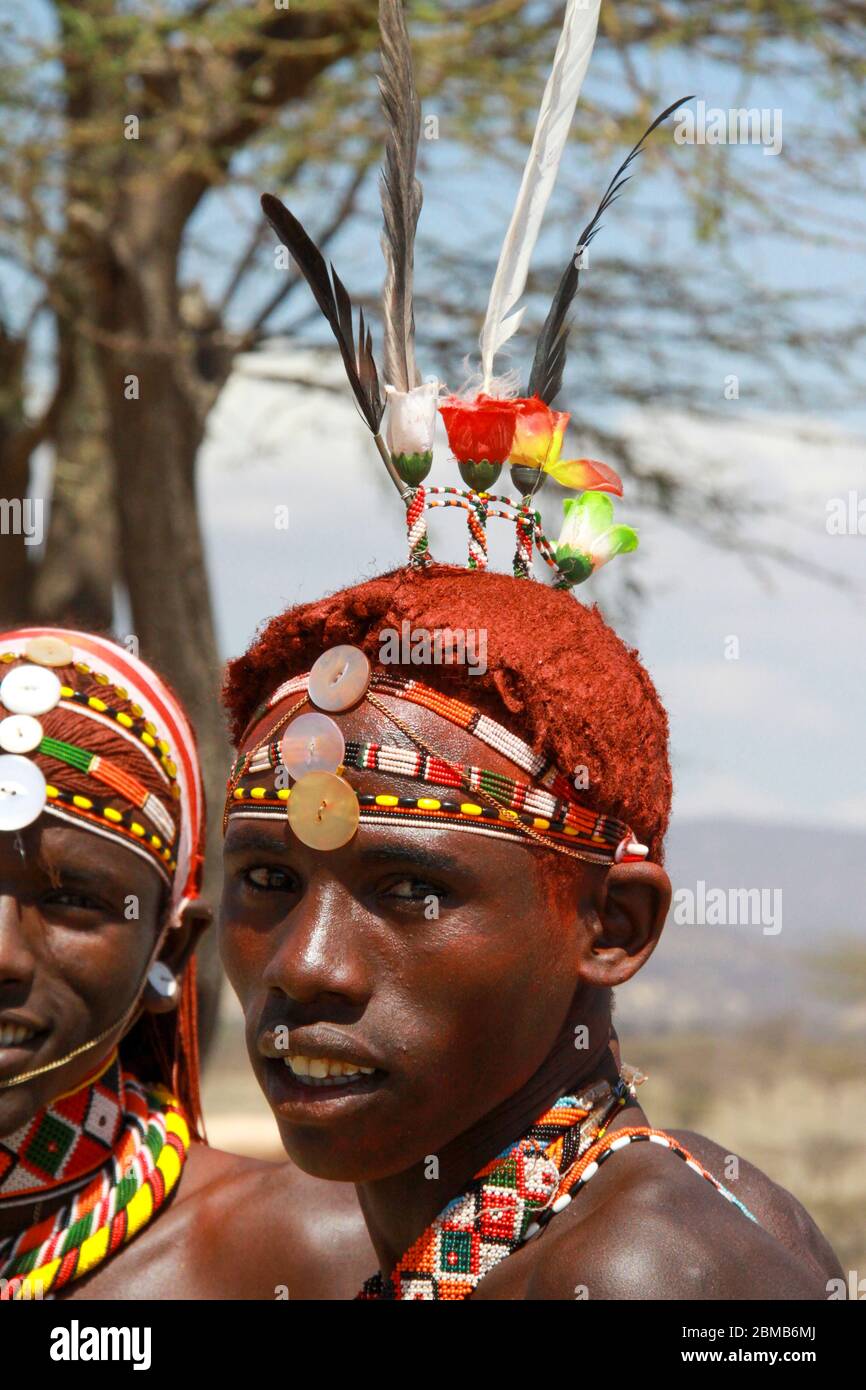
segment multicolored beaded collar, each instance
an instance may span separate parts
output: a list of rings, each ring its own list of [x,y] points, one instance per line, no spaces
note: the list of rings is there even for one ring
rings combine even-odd
[[[527,1134],[482,1168],[463,1192],[453,1199],[401,1258],[387,1281],[378,1273],[367,1280],[357,1297],[362,1300],[389,1301],[463,1300],[470,1298],[483,1278],[504,1259],[539,1234],[550,1220],[564,1209],[611,1155],[642,1139],[672,1150],[753,1222],[755,1216],[669,1134],[644,1126],[608,1131],[609,1121],[645,1077],[626,1067],[616,1087],[603,1082],[582,1096],[564,1095],[534,1123]]]
[[[548,760],[503,726],[471,706],[415,681],[372,670],[365,654],[355,647],[340,646],[323,653],[308,674],[283,683],[254,715],[247,733],[287,698],[299,696],[260,741],[235,760],[228,782],[223,827],[232,815],[286,817],[298,839],[314,848],[333,849],[348,843],[360,823],[446,826],[509,839],[529,839],[586,862],[604,864],[645,858],[647,852],[624,822],[581,804],[568,778]],[[381,693],[427,709],[466,731],[528,773],[532,783],[478,767],[455,764],[431,751],[422,738],[377,697]],[[350,710],[366,699],[409,739],[409,746],[347,742],[331,714]],[[473,799],[447,800],[432,796],[409,797],[390,790],[359,794],[344,780],[346,768],[380,771],[470,793]],[[239,785],[244,778],[274,771],[274,787]],[[323,713],[299,713],[307,702]]]
[[[35,1115],[18,1130],[0,1141],[0,1203],[31,1200],[60,1194],[103,1166],[111,1154],[120,1132],[123,1114],[123,1085],[118,1054],[115,1049],[74,1091],[63,1094]]]
[[[27,628],[0,634],[0,666],[9,668],[0,681],[0,832],[17,832],[36,821],[43,812],[119,842],[155,866],[172,891],[173,920],[178,920],[180,905],[198,895],[202,856],[203,798],[193,734],[177,700],[159,678],[137,658],[105,639],[62,629]],[[97,747],[104,748],[107,729],[119,748],[114,757],[84,746],[88,740],[81,733],[74,739],[58,736],[56,720],[51,735],[42,727],[45,715],[65,710],[96,725]],[[124,744],[128,744],[149,762],[165,789],[164,797],[153,792],[124,765]],[[59,763],[94,781],[94,795],[62,786],[51,764]],[[93,693],[94,685],[106,694]]]
[[[177,1185],[189,1150],[190,1134],[187,1119],[178,1101],[162,1088],[145,1088],[131,1075],[122,1070],[116,1051],[95,1076],[36,1115],[17,1133],[0,1145],[0,1202],[50,1196],[75,1186],[79,1190],[52,1215],[0,1243],[0,1301],[49,1297],[109,1259],[152,1220]]]

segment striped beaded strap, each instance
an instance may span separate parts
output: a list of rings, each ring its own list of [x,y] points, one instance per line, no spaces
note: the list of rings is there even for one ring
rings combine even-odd
[[[62,762],[91,777],[110,788],[149,817],[168,843],[173,843],[176,833],[174,822],[170,814],[158,797],[151,793],[141,781],[110,760],[65,741],[44,735],[36,750],[41,754]]]
[[[146,1090],[132,1077],[124,1073],[125,1130],[108,1167],[56,1215],[22,1233],[3,1256],[0,1266],[0,1300],[24,1300],[56,1294],[62,1287],[90,1272],[130,1241],[154,1218],[178,1183],[189,1150],[190,1136],[187,1120],[178,1101],[161,1088]]]
[[[94,832],[100,833],[100,826],[109,838],[123,840],[128,847],[154,864],[169,885],[177,869],[177,860],[158,834],[149,831],[136,817],[135,812],[122,812],[104,801],[82,795],[46,782],[46,811],[56,817],[74,824],[84,820]]]
[[[430,828],[458,825],[461,829],[492,837],[526,842],[521,826],[544,834],[545,839],[563,847],[576,846],[588,852],[581,856],[592,863],[609,864],[615,850],[610,846],[601,846],[565,820],[556,821],[503,807],[482,806],[470,801],[450,801],[432,797],[407,797],[394,793],[357,793],[361,824],[412,825]],[[234,787],[227,798],[225,822],[234,817],[259,817],[284,820],[291,789],[282,787],[275,793],[262,785],[249,788]]]
[[[128,819],[128,833],[122,833],[110,807],[85,808],[64,802],[61,790],[45,804],[46,813],[72,822],[85,820],[93,833],[119,840],[158,864],[170,887],[170,923],[177,927],[186,904],[199,897],[203,857],[204,799],[194,732],[174,693],[151,668],[133,654],[107,639],[77,630],[25,627],[0,633],[0,663],[4,666],[20,661],[55,665],[59,683],[57,705],[106,729],[144,755],[167,787],[171,799],[156,797],[164,811],[176,801],[179,814],[172,822],[172,834],[156,809],[153,828],[161,833],[148,835],[136,813],[145,811],[139,805]],[[60,653],[64,660],[54,663],[43,649],[48,638],[55,658]],[[87,679],[87,690],[77,689],[72,671]],[[124,761],[121,750],[110,753],[115,765]],[[91,741],[82,733],[74,735],[85,746]],[[172,847],[167,853],[164,841],[171,837]],[[41,655],[32,651],[38,643]]]
[[[144,749],[165,780],[170,784],[175,799],[179,794],[176,781],[177,768],[167,741],[159,735],[157,728],[146,716],[142,707],[131,700],[128,690],[113,683],[109,676],[93,670],[87,662],[73,662],[73,667],[79,674],[88,676],[105,688],[111,687],[118,698],[124,702],[126,709],[114,709],[98,696],[90,695],[62,683],[60,689],[60,702],[77,706],[76,713],[117,725],[118,730]],[[27,658],[21,653],[8,651],[0,654],[0,664],[6,665]]]
[[[370,688],[384,694],[401,698],[439,714],[449,722],[473,734],[490,747],[507,757],[537,781],[551,768],[550,760],[532,750],[530,746],[496,721],[481,713],[472,706],[429,687],[418,681],[375,671],[371,677]],[[270,710],[290,695],[305,691],[307,687],[308,673],[290,679],[277,688],[265,703],[256,710],[247,727],[252,727]]]
[[[502,808],[525,813],[529,824],[540,830],[547,830],[553,824],[570,834],[576,830],[591,847],[608,848],[613,853],[630,832],[625,823],[586,808],[573,801],[555,797],[529,783],[470,765],[457,765],[414,748],[350,740],[345,745],[344,766],[360,770],[376,770],[462,791],[486,792],[502,803]],[[273,739],[236,764],[234,778],[263,772],[283,765],[279,740]],[[444,804],[433,798],[419,798],[418,810],[438,810]]]
[[[725,1187],[681,1144],[666,1132],[650,1127],[637,1126],[619,1129],[600,1136],[564,1176],[554,1199],[526,1232],[526,1239],[531,1239],[559,1212],[565,1209],[581,1189],[613,1154],[636,1142],[650,1142],[672,1151],[678,1155],[691,1170],[711,1183],[717,1191],[756,1224],[758,1219],[740,1200]]]
[[[473,735],[489,747],[502,754],[536,780],[541,780],[551,767],[550,759],[537,753],[524,741],[497,722],[466,703],[431,688],[418,681],[384,673],[376,672],[371,679],[371,688],[382,694],[399,697],[439,715],[447,721]]]
[[[499,723],[470,705],[433,689],[420,682],[383,673],[374,673],[370,688],[380,693],[400,698],[427,709],[472,735],[519,767],[555,797],[578,806],[573,786],[569,779],[546,755],[537,753],[523,740]],[[630,828],[612,817],[600,816],[600,820],[623,827],[622,840],[631,835]],[[643,847],[636,847],[628,852],[637,856]]]
[[[483,778],[501,776],[470,768],[465,771],[477,774],[474,786],[468,787],[498,804],[485,810],[476,806],[471,813],[499,823],[496,829],[486,827],[484,833],[512,837],[535,836],[539,833],[583,837],[583,845],[590,849],[589,862],[605,863],[645,859],[648,848],[637,843],[629,826],[615,818],[583,807],[575,798],[572,784],[547,755],[536,753],[526,742],[469,704],[435,690],[418,681],[382,672],[373,672],[367,696],[376,691],[423,707],[465,730],[524,770],[544,790],[534,789],[534,794],[569,804],[569,812],[554,819],[550,803],[544,802],[548,815],[532,816],[513,805],[501,806],[503,788],[494,791],[484,786]],[[239,780],[250,772],[264,770],[280,760],[273,731],[248,754],[237,756],[229,777],[223,823],[224,833],[234,801],[243,800],[247,794],[236,787]],[[464,806],[441,802],[433,807],[431,798],[414,799],[391,797],[395,811],[412,814],[413,821],[420,824],[418,814],[435,812],[446,818],[457,814],[465,825]],[[282,683],[254,713],[241,740],[271,710],[291,695],[305,696],[309,672]],[[437,758],[410,732],[411,739],[423,750],[430,766],[435,761],[450,769],[451,776],[445,785],[457,785],[461,769]],[[266,788],[253,788],[248,794],[261,805],[273,805]],[[504,776],[509,798],[525,785]],[[373,818],[381,822],[379,797],[366,807]],[[369,798],[359,798],[365,820],[364,807]],[[279,799],[284,802],[288,796],[281,790]],[[522,833],[515,821],[527,827]],[[556,843],[552,847],[569,851]]]

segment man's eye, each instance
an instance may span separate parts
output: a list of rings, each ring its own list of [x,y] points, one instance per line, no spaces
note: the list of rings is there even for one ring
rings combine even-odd
[[[246,870],[243,876],[245,881],[253,888],[260,891],[283,892],[292,891],[294,884],[294,878],[284,870],[261,866],[252,869]]]
[[[448,895],[445,891],[427,881],[410,878],[405,878],[390,885],[384,892],[383,896],[395,898],[405,902],[425,902],[432,897],[442,902]]]
[[[58,890],[47,896],[44,900],[46,904],[50,906],[90,911],[104,911],[104,905],[96,899],[85,894],[72,891]]]

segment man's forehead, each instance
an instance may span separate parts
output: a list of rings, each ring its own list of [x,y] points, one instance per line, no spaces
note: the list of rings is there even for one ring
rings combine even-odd
[[[134,882],[136,886],[149,881],[152,871],[147,864],[122,846],[96,837],[89,831],[76,826],[53,823],[44,815],[35,825],[22,833],[23,857],[13,835],[0,836],[0,864],[13,868],[20,864],[46,874],[53,880],[62,875],[66,881],[91,882],[95,884]],[[160,882],[154,875],[158,887]]]
[[[348,854],[360,864],[370,866],[407,863],[443,872],[465,870],[467,864],[479,867],[478,856],[472,854],[444,830],[430,832],[421,827],[397,828],[361,825],[352,840],[339,851],[333,851],[322,857],[317,851],[306,851],[292,833],[286,816],[271,820],[263,817],[247,820],[237,816],[230,823],[225,842],[225,855],[261,852],[295,856],[298,852],[311,853],[326,866],[333,862],[335,853],[342,857]]]

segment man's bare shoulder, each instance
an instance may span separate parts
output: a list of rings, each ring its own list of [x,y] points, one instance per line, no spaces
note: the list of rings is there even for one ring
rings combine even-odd
[[[746,1159],[705,1136],[689,1131],[671,1130],[671,1134],[750,1209],[762,1227],[773,1235],[791,1252],[808,1263],[826,1280],[842,1277],[843,1273],[838,1260],[829,1243],[803,1205],[795,1196]]]
[[[177,1195],[128,1246],[86,1279],[70,1285],[69,1298],[146,1299],[349,1299],[377,1265],[352,1185],[313,1179],[289,1162],[273,1163],[227,1153],[196,1144],[191,1147]]]
[[[203,1258],[212,1260],[217,1252],[256,1250],[256,1286],[270,1288],[288,1284],[290,1297],[351,1297],[377,1264],[353,1185],[313,1178],[291,1162],[274,1163],[222,1154],[207,1161],[211,1181],[194,1189],[184,1224]]]
[[[671,1152],[648,1145],[633,1145],[617,1154],[533,1244],[532,1261],[523,1296],[528,1299],[674,1300],[793,1299],[819,1300],[827,1297],[823,1281],[813,1268],[790,1252],[774,1235],[749,1218]]]

